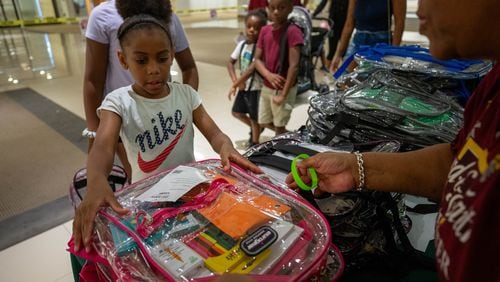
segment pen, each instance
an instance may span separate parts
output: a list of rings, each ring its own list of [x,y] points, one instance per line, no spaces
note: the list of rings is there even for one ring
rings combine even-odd
[[[181,262],[184,262],[180,256],[175,252],[173,251],[169,248],[162,244],[162,247],[164,251],[170,255],[175,259]]]

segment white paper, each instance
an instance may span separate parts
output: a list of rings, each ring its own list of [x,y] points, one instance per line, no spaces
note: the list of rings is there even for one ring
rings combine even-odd
[[[195,168],[186,166],[179,166],[165,176],[147,191],[137,197],[137,200],[145,202],[175,202],[186,193],[198,184],[205,182],[209,180],[203,173],[203,172]]]

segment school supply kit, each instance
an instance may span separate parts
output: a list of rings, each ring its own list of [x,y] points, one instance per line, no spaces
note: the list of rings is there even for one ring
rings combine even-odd
[[[325,217],[294,192],[275,185],[233,165],[230,173],[222,171],[220,160],[206,160],[170,169],[125,187],[115,193],[119,202],[131,212],[121,218],[109,208],[102,209],[96,218],[95,224],[94,251],[89,255],[84,251],[74,252],[72,240],[68,251],[94,262],[94,268],[100,275],[91,274],[101,280],[136,281],[210,281],[228,274],[232,282],[240,280],[245,276],[255,281],[329,281],[338,279],[342,273],[344,265],[341,253],[332,243],[329,225]]]

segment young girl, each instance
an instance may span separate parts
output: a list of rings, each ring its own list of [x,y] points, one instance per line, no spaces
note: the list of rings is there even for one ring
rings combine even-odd
[[[121,49],[118,54],[121,65],[130,71],[135,81],[133,85],[117,89],[109,94],[98,109],[100,123],[88,161],[88,192],[83,201],[76,211],[73,226],[75,249],[79,250],[82,242],[85,248],[89,252],[94,218],[100,207],[109,205],[116,213],[123,214],[128,212],[118,203],[107,182],[107,177],[112,165],[118,137],[122,139],[132,166],[132,180],[136,181],[163,169],[185,163],[194,161],[193,144],[193,122],[209,141],[215,151],[220,154],[224,170],[230,170],[229,162],[232,161],[259,174],[260,169],[240,155],[234,148],[230,139],[220,130],[201,104],[201,98],[190,86],[174,83],[167,83],[174,52],[172,41],[167,27],[152,16],[141,14],[126,19],[118,31]]]
[[[260,75],[255,72],[255,68],[252,62],[255,49],[255,44],[258,38],[260,30],[267,22],[267,16],[264,10],[254,10],[249,12],[245,18],[246,29],[245,27],[246,40],[239,42],[230,57],[227,67],[230,76],[232,80],[233,84],[228,95],[229,99],[236,94],[236,91],[239,90],[233,105],[232,111],[232,115],[251,128],[251,134],[249,142],[250,146],[259,143],[261,130],[258,121],[258,106],[261,87],[262,89],[262,79]],[[235,70],[235,65],[239,60],[240,78],[237,77]]]

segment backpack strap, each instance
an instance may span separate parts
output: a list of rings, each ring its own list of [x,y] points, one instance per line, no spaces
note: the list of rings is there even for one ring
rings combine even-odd
[[[289,26],[293,23],[289,21],[285,24],[285,26],[284,31],[280,39],[279,59],[278,62],[278,74],[282,74],[281,73],[285,64],[285,60],[287,59],[288,51],[288,38],[287,34]],[[278,90],[276,90],[276,94],[278,94]]]
[[[243,51],[245,47],[246,43],[246,41],[243,41],[242,45],[239,52],[238,61],[240,73],[241,73],[242,69],[241,63]]]
[[[403,271],[407,271],[416,266],[435,272],[436,270],[435,260],[427,256],[422,252],[416,249],[411,245],[400,219],[399,210],[396,202],[390,193],[385,192],[375,196],[375,202],[378,202],[376,210],[378,216],[382,224],[383,231],[387,240],[389,257],[394,259],[390,263],[396,266],[396,270]],[[396,242],[392,230],[392,226],[396,232],[398,238],[399,244]],[[387,210],[389,210],[392,217],[392,219],[387,218]]]
[[[239,56],[239,69],[241,74],[242,70],[241,64],[243,51],[245,47],[246,43],[247,45],[246,41],[244,41],[240,49]],[[255,76],[255,71],[254,71],[251,76],[249,85],[246,91],[251,91],[251,90]],[[250,59],[250,63],[252,63],[254,56],[257,44],[256,42],[255,42],[252,48],[251,56]]]
[[[127,177],[123,177],[114,175],[109,175],[108,178],[108,182],[113,192],[116,192],[116,186],[117,184],[121,186],[125,185],[126,181],[127,181]],[[81,201],[82,199],[83,201],[83,195],[80,193],[81,189],[87,187],[87,177],[86,177],[76,181],[74,180],[73,186],[74,186],[76,194],[77,194]]]
[[[288,29],[292,23],[293,22],[288,21],[285,25],[285,29],[280,39],[279,62],[278,60],[278,74],[282,74],[281,73],[285,64],[285,61],[288,54],[288,37],[287,35]]]
[[[249,85],[247,89],[247,91],[251,91],[252,86],[255,78],[256,72],[256,70],[254,70],[250,79],[250,81]],[[254,45],[252,49],[250,60],[250,65],[253,61],[255,52],[257,44],[258,43],[254,43]]]

